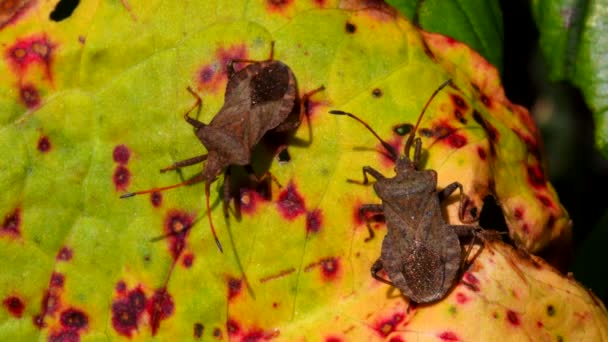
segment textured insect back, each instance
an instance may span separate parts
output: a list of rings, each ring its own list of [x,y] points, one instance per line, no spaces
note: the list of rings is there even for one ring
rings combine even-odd
[[[381,257],[371,266],[371,274],[377,280],[398,288],[413,301],[420,303],[426,303],[438,300],[445,296],[457,281],[463,261],[459,235],[466,235],[478,228],[473,226],[459,226],[455,229],[444,221],[440,204],[440,194],[437,190],[437,176],[435,170],[418,170],[422,145],[421,139],[414,136],[429,105],[441,90],[452,82],[448,80],[439,86],[431,95],[425,104],[405,143],[403,155],[399,156],[393,147],[384,140],[365,122],[353,114],[337,110],[330,111],[331,114],[349,116],[362,124],[379,140],[390,156],[396,163],[394,178],[388,178],[370,166],[363,167],[363,184],[369,184],[369,175],[376,180],[373,186],[376,193],[381,200],[382,204],[363,204],[359,210],[359,217],[367,217],[368,213],[382,214],[386,220],[387,233],[382,242]],[[442,191],[447,198],[457,187],[452,186],[446,191]],[[378,274],[381,270],[385,271],[390,280],[385,279]],[[410,157],[410,149],[414,145],[414,154]],[[368,222],[368,230],[373,233]]]
[[[189,87],[188,90],[196,99],[195,103],[184,115],[186,122],[193,126],[197,137],[207,150],[205,154],[177,162],[160,170],[164,172],[205,162],[202,172],[190,179],[174,185],[123,194],[121,198],[163,191],[204,181],[207,213],[210,229],[219,250],[223,250],[213,224],[210,205],[210,186],[223,173],[223,200],[224,214],[228,218],[228,207],[231,200],[230,191],[231,168],[237,166],[244,167],[252,180],[259,183],[268,178],[276,180],[267,170],[261,178],[256,175],[251,164],[252,152],[264,136],[270,132],[294,129],[299,126],[302,116],[302,109],[298,104],[298,94],[296,80],[291,68],[281,61],[274,60],[274,42],[272,42],[268,59],[260,61],[243,59],[235,59],[228,62],[226,69],[228,80],[226,87],[223,106],[208,124],[199,121],[190,116],[191,112],[202,107],[201,97]],[[322,87],[304,95],[304,102],[310,96],[324,88]],[[233,66],[237,63],[242,63],[247,65],[237,71]]]

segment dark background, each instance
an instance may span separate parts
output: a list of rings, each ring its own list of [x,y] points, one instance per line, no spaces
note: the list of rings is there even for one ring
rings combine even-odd
[[[575,278],[591,289],[605,302],[608,300],[608,281],[605,273],[608,269],[608,253],[602,250],[608,248],[608,223],[606,194],[608,194],[608,163],[595,149],[593,117],[579,90],[566,82],[553,82],[547,79],[547,73],[538,44],[539,35],[530,11],[529,1],[515,0],[501,0],[504,25],[504,67],[502,76],[506,94],[511,101],[529,108],[542,133],[545,153],[550,179],[558,194],[562,204],[569,213],[573,223],[573,256],[568,265],[568,270],[574,273]]]

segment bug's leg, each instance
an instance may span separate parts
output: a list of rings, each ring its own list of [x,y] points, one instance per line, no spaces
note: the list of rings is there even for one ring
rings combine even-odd
[[[199,156],[176,162],[170,166],[164,168],[159,171],[163,173],[167,171],[178,169],[182,167],[193,165],[200,163],[206,160],[208,155],[204,154]]]
[[[380,204],[364,204],[359,208],[358,213],[359,217],[365,219],[366,226],[368,230],[369,236],[365,238],[364,242],[368,242],[374,238],[375,234],[370,224],[370,220],[367,214],[370,213],[379,213],[383,214],[383,206]]]
[[[120,198],[125,198],[132,197],[136,195],[146,194],[148,193],[159,192],[175,188],[194,184],[199,183],[205,180],[204,174],[200,173],[192,178],[186,181],[169,186],[154,188],[149,189],[135,192],[126,193],[120,196]]]
[[[198,129],[207,126],[207,125],[189,116],[189,115],[193,110],[197,109],[197,112],[199,112],[202,106],[202,100],[200,96],[190,87],[188,85],[187,89],[195,98],[196,100],[192,107],[184,114],[184,119],[195,128]]]
[[[229,218],[229,208],[231,197],[230,189],[231,169],[230,165],[228,166],[227,166],[224,174],[223,187],[223,209],[224,215],[226,219]]]
[[[296,140],[297,144],[303,146],[308,146],[312,141],[312,130],[310,122],[310,98],[317,93],[325,90],[325,86],[321,86],[302,95],[299,101],[299,112],[295,113],[298,116],[295,118],[291,118],[292,114],[290,116],[287,120],[279,125],[272,130],[275,132],[281,132],[290,131],[295,129],[299,127],[301,122],[302,116],[306,118],[308,124],[309,136],[308,142],[301,139],[293,137],[292,140]]]
[[[463,191],[463,186],[458,182],[453,182],[447,186],[441,191],[438,194],[440,202],[447,199],[452,193],[458,189],[460,190],[459,201],[459,209],[458,214],[461,222],[469,223],[477,221],[477,220],[474,216],[472,220],[465,220],[465,212],[466,208],[465,204],[466,198]]]
[[[448,225],[448,229],[453,230],[459,238],[466,237],[472,237],[461,263],[461,269],[464,273],[464,269],[468,268],[467,263],[470,265],[474,261],[475,257],[469,262],[468,261],[471,252],[474,246],[478,239],[478,232],[483,231],[483,230],[480,226],[468,225]],[[480,253],[483,248],[483,243],[481,248],[476,254],[476,255]]]
[[[378,272],[383,269],[382,261],[379,258],[372,266],[370,271],[373,278],[381,282],[389,285],[395,287],[395,285],[390,281],[385,279],[378,275]]]
[[[244,167],[252,181],[259,184],[267,180],[267,179],[271,179],[280,189],[282,186],[278,180],[270,171],[266,171],[261,177],[258,177],[255,173],[251,164],[249,164],[244,166]]]
[[[381,180],[386,178],[378,171],[369,166],[364,166],[362,169],[363,177],[363,181],[358,181],[350,179],[347,179],[347,182],[352,183],[363,185],[365,185],[369,184],[368,174],[372,176],[374,178],[378,180]]]

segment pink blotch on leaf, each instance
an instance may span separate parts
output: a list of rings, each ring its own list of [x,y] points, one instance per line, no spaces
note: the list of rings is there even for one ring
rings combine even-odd
[[[12,316],[17,318],[21,318],[25,308],[25,304],[22,299],[16,296],[9,296],[3,300],[3,305]]]
[[[477,148],[478,156],[479,156],[481,160],[485,160],[487,156],[486,151],[482,148],[484,147],[478,146]]]
[[[65,278],[63,274],[55,272],[54,271],[51,275],[50,286],[53,287],[59,288],[63,287],[65,280]]]
[[[286,10],[293,2],[293,0],[266,0],[267,4],[267,9],[271,12],[282,12]]]
[[[119,280],[115,286],[115,288],[116,292],[121,293],[125,293],[127,288],[126,284],[123,280]]]
[[[240,330],[240,326],[236,321],[232,319],[228,319],[226,323],[226,328],[229,335],[235,335],[239,334]]]
[[[120,165],[118,166],[117,166],[113,175],[113,181],[115,185],[116,190],[119,191],[125,191],[128,186],[130,182],[130,177],[131,175],[129,170],[125,167],[121,165]]]
[[[28,68],[35,64],[41,64],[44,66],[47,79],[52,82],[51,65],[53,58],[53,53],[56,46],[49,40],[45,34],[41,34],[19,39],[17,42],[7,49],[6,56],[19,78],[23,78]]]
[[[164,230],[168,237],[167,240],[169,244],[169,248],[174,260],[178,259],[181,253],[186,246],[186,239],[189,233],[193,223],[193,217],[186,212],[174,209],[169,211],[166,217],[164,225]]]
[[[522,219],[524,214],[524,210],[521,208],[516,208],[513,213],[513,217],[517,220],[521,220]]]
[[[37,148],[40,152],[45,153],[50,151],[52,147],[49,137],[45,136],[41,136],[38,141],[37,146]]]
[[[323,218],[323,217],[322,213],[320,209],[315,209],[315,210],[308,212],[306,216],[306,228],[308,233],[317,233],[320,229],[322,224]]]
[[[58,253],[56,259],[59,261],[70,261],[73,256],[72,250],[69,248],[65,246],[63,246]]]
[[[460,304],[466,304],[468,302],[469,298],[464,293],[458,292],[456,295],[456,301]]]
[[[342,339],[339,338],[334,336],[329,336],[325,338],[325,342],[342,342]]]
[[[189,268],[192,266],[194,259],[194,255],[191,253],[186,253],[182,258],[182,265],[187,268]]]
[[[242,288],[242,280],[236,278],[228,277],[227,282],[228,296],[228,300],[231,300],[238,296],[241,292]]]
[[[253,215],[255,212],[260,201],[265,201],[264,197],[256,191],[252,189],[246,188],[240,188],[240,209],[242,213],[249,215]]]
[[[453,332],[451,331],[445,331],[438,335],[439,338],[443,341],[460,341],[459,337]]]
[[[340,260],[335,257],[331,257],[321,260],[321,272],[325,280],[335,280],[337,277],[339,273],[340,269]]]
[[[543,195],[537,194],[536,197],[545,207],[552,208],[553,206],[553,202],[548,197]]]
[[[153,337],[157,332],[160,326],[160,322],[168,318],[173,313],[174,309],[174,305],[172,297],[167,291],[166,288],[161,288],[156,290],[152,297],[148,301],[146,310],[150,317],[150,324]]]
[[[127,164],[130,158],[130,151],[129,149],[126,145],[122,144],[116,146],[113,151],[113,160],[117,163],[125,165]]]
[[[155,191],[150,194],[150,200],[153,206],[157,208],[161,206],[162,202],[162,197],[163,199],[162,193],[158,192],[159,191]]]
[[[400,323],[405,319],[405,315],[402,313],[395,313],[390,317],[386,319],[379,321],[375,326],[375,330],[379,332],[383,337],[386,337],[393,332]]]
[[[21,100],[25,106],[29,109],[33,109],[37,108],[40,104],[41,100],[40,95],[38,91],[34,85],[30,84],[20,86],[20,96]]]
[[[514,326],[519,326],[520,324],[520,320],[519,315],[515,312],[511,310],[508,310],[507,313],[506,317],[509,322]]]
[[[300,215],[306,212],[304,199],[299,193],[293,182],[290,182],[285,190],[280,193],[277,204],[279,210],[283,217],[289,220],[293,220]]]
[[[446,122],[442,122],[434,126],[432,130],[433,134],[437,139],[439,141],[448,145],[453,148],[457,149],[462,147],[467,144],[467,140],[465,136],[457,133],[457,130]]]
[[[545,176],[543,171],[539,165],[529,165],[527,168],[528,180],[531,185],[535,188],[545,188],[546,186],[546,181]]]
[[[468,285],[468,286],[472,291],[477,292],[481,289],[479,287],[480,283],[479,280],[470,272],[466,272],[464,276],[464,283]]]
[[[73,330],[69,329],[64,329],[66,330],[61,330],[57,332],[53,333],[49,335],[49,342],[78,342],[80,341],[80,337],[78,331]]]
[[[400,337],[393,337],[388,341],[391,342],[406,342]]]
[[[394,166],[396,160],[392,156],[380,142],[376,146],[376,150],[380,152],[380,163],[386,167],[390,167]],[[390,146],[392,146],[395,152],[399,153],[400,150],[403,143],[404,137],[396,135],[390,139],[386,141]]]
[[[21,208],[16,208],[10,213],[5,216],[2,224],[2,228],[0,231],[0,236],[6,234],[16,236],[20,236],[21,214]]]
[[[232,60],[243,59],[247,59],[248,54],[246,44],[238,44],[227,48],[221,47],[216,50],[215,55],[215,61],[201,67],[197,73],[197,83],[199,84],[198,88],[202,90],[215,93],[223,89],[223,86],[228,79],[227,72],[227,66]]]
[[[139,286],[128,292],[126,292],[127,288],[125,282],[121,280],[116,284],[115,288],[121,297],[119,299],[115,299],[112,304],[112,324],[115,330],[121,335],[128,337],[130,337],[132,333],[138,329],[139,321],[147,306],[147,298],[140,286]]]
[[[89,320],[87,315],[82,311],[74,308],[70,308],[62,312],[60,319],[62,325],[66,328],[72,330],[78,330],[86,328],[88,324]]]

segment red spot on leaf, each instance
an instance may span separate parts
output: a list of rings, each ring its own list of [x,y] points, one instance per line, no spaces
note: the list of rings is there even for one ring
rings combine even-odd
[[[508,310],[507,313],[506,317],[509,322],[513,325],[515,326],[519,326],[520,324],[520,320],[519,315],[515,312],[511,310]]]
[[[213,336],[217,339],[221,339],[220,340],[223,338],[223,334],[221,330],[222,329],[216,328],[215,328],[213,332]]]
[[[326,4],[326,0],[314,0],[314,2],[317,6],[322,7]]]
[[[7,50],[6,55],[14,71],[21,80],[31,65],[40,64],[45,68],[45,75],[48,80],[52,82],[51,69],[50,65],[51,65],[53,57],[53,52],[56,47],[55,44],[51,43],[45,35],[35,35],[25,38],[20,39]]]
[[[342,339],[339,338],[334,336],[328,336],[327,338],[326,336],[325,342],[342,342]]]
[[[486,107],[490,108],[492,107],[492,103],[489,97],[484,94],[482,94],[481,97],[481,101]]]
[[[63,246],[58,253],[56,259],[59,261],[70,261],[73,256],[72,250],[70,248]]]
[[[147,311],[150,317],[150,324],[153,337],[157,332],[160,326],[160,322],[166,319],[173,313],[174,309],[174,305],[172,297],[167,291],[166,288],[162,288],[155,291],[154,295],[149,299],[147,307]]]
[[[266,0],[267,4],[267,9],[272,12],[281,12],[283,11],[290,6],[293,2],[293,0]]]
[[[16,296],[9,296],[3,300],[3,304],[4,306],[8,311],[11,315],[17,318],[21,318],[24,310],[25,309],[25,305],[22,299]]]
[[[54,272],[51,275],[50,286],[59,288],[63,287],[65,279],[64,275],[60,273]]]
[[[446,144],[453,148],[460,148],[467,144],[467,140],[465,136],[457,133],[457,130],[446,122],[444,122],[434,125],[433,129],[426,133],[438,138],[437,140]]]
[[[27,84],[20,87],[20,96],[21,100],[25,106],[29,109],[33,109],[39,106],[41,101],[39,93],[33,84]]]
[[[190,253],[188,253],[184,255],[182,259],[182,263],[184,267],[189,268],[192,266],[194,259],[194,255]]]
[[[280,212],[286,219],[291,220],[306,212],[304,199],[298,192],[293,182],[290,182],[285,190],[282,191],[279,195],[278,201],[277,205]]]
[[[213,62],[205,65],[200,68],[197,74],[197,78],[200,89],[210,92],[217,92],[225,87],[223,86],[227,80],[227,66],[232,60],[243,59],[247,59],[247,49],[245,44],[239,44],[227,48],[221,47],[216,50],[215,56],[216,60]]]
[[[169,248],[174,260],[177,260],[186,245],[186,239],[189,233],[193,223],[193,217],[185,212],[177,210],[172,210],[167,213],[164,225],[164,230],[168,237]]]
[[[393,337],[388,341],[391,342],[406,342],[400,337]]]
[[[438,335],[439,338],[443,341],[460,341],[459,337],[453,332],[451,331],[445,331]]]
[[[112,308],[112,324],[115,330],[120,334],[127,337],[131,337],[133,331],[137,330],[138,322],[138,314],[125,300],[119,301],[113,303]]]
[[[161,206],[162,202],[162,198],[163,198],[161,193],[157,191],[155,191],[150,194],[150,200],[153,206],[158,208],[159,207]]]
[[[336,279],[340,269],[340,263],[339,259],[334,257],[332,257],[321,260],[321,270],[322,274],[326,280],[332,280]]]
[[[544,173],[538,164],[534,166],[528,166],[527,168],[528,180],[531,185],[536,188],[545,188],[546,186],[546,182]]]
[[[242,280],[236,278],[228,277],[227,281],[228,295],[228,299],[231,300],[237,296],[241,293],[242,285]]]
[[[260,201],[265,201],[265,198],[261,194],[254,190],[249,188],[240,188],[240,208],[241,212],[245,214],[250,215],[254,214]]]
[[[480,290],[479,287],[480,283],[478,279],[471,273],[470,272],[466,272],[464,276],[464,281],[463,283],[470,289],[475,292],[477,292]]]
[[[306,218],[306,224],[307,232],[310,233],[316,233],[320,230],[322,223],[323,218],[322,213],[320,209],[315,209],[315,210],[308,212]]]
[[[536,324],[538,328],[543,328],[544,326],[544,325],[541,321],[537,321],[537,324]]]
[[[133,332],[138,329],[138,323],[145,310],[147,303],[147,299],[145,294],[139,286],[130,291],[124,297],[126,290],[126,284],[122,280],[117,283],[115,287],[118,293],[124,296],[115,300],[112,305],[112,324],[115,330],[120,334],[129,338]]]
[[[536,196],[539,201],[546,207],[551,208],[553,207],[553,202],[548,197],[543,195],[537,194]]]
[[[381,143],[377,143],[376,150],[380,152],[380,161],[384,167],[390,167],[394,165],[396,160],[394,158],[386,149]],[[402,136],[396,135],[391,138],[390,140],[386,141],[393,149],[397,153],[401,150],[401,146],[404,140]]]
[[[237,335],[240,331],[240,327],[238,323],[234,320],[232,319],[228,319],[226,323],[226,325],[227,331],[229,335]]]
[[[116,163],[123,164],[123,165],[127,164],[130,158],[130,151],[129,149],[126,145],[122,144],[116,146],[113,151],[113,159]]]
[[[485,150],[480,146],[478,146],[477,151],[479,156],[481,160],[485,160],[487,156]]]
[[[127,287],[125,282],[123,280],[119,280],[115,286],[115,288],[116,292],[121,293],[121,294],[126,292]]]
[[[74,330],[66,329],[68,330],[62,330],[58,332],[54,333],[52,333],[49,337],[49,342],[78,342],[80,341],[80,337],[78,332]]]
[[[15,237],[20,235],[21,215],[21,208],[17,208],[11,213],[5,215],[4,220],[2,224],[2,228],[0,231],[0,236],[6,234],[15,236]]]
[[[62,325],[66,328],[73,330],[78,330],[86,328],[88,324],[88,316],[82,311],[74,308],[70,308],[62,312],[60,320]]]
[[[456,301],[460,304],[466,304],[469,300],[468,296],[467,296],[463,293],[460,292],[456,294]]]
[[[130,180],[130,171],[125,167],[121,165],[117,166],[113,175],[113,181],[115,185],[117,191],[124,191],[128,187]]]
[[[204,327],[203,324],[199,323],[195,323],[193,327],[193,335],[195,339],[200,339],[202,336],[204,331]]]
[[[513,215],[516,220],[520,220],[522,219],[524,214],[524,210],[521,208],[515,208]]]
[[[41,136],[38,141],[37,145],[37,149],[41,152],[45,153],[50,151],[52,147],[51,143],[48,137],[46,136]]]
[[[379,332],[383,337],[387,336],[395,330],[398,324],[402,322],[405,318],[404,313],[395,313],[394,315],[386,319],[382,320],[375,325],[375,330]]]
[[[463,111],[467,111],[468,110],[468,106],[467,104],[461,96],[457,94],[450,94],[451,99],[455,106],[456,107],[461,110]]]

